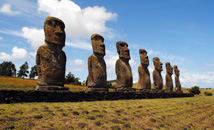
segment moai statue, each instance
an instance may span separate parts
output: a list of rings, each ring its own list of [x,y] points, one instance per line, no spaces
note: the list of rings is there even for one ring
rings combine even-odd
[[[48,16],[45,21],[44,24],[45,40],[45,44],[39,47],[37,51],[36,58],[36,63],[38,75],[37,84],[40,86],[37,86],[37,90],[46,90],[44,91],[53,90],[68,90],[68,88],[64,87],[65,68],[66,64],[66,56],[63,50],[62,49],[65,45],[65,32],[64,30],[65,26],[63,21],[59,19],[54,17]]]
[[[154,68],[153,74],[154,88],[156,90],[162,90],[163,88],[163,82],[161,74],[161,72],[163,69],[162,68],[162,64],[159,59],[158,57],[154,57],[153,60],[154,65],[155,69]]]
[[[178,92],[183,92],[181,90],[181,86],[179,78],[180,72],[180,71],[177,66],[178,65],[174,65],[175,81],[175,91]]]
[[[173,67],[169,64],[171,63],[167,62],[165,63],[166,69],[166,74],[165,79],[166,83],[165,81],[166,85],[165,90],[169,92],[172,91],[173,91],[173,84],[172,77],[171,77],[173,73]]]
[[[118,55],[119,53],[119,58],[116,62],[116,64],[115,68],[117,77],[116,82],[117,91],[132,91],[132,84],[133,80],[132,76],[132,72],[129,62],[130,58],[131,60],[129,52],[128,45],[126,42],[122,41],[118,41],[116,44]]]
[[[147,55],[147,51],[143,49],[139,49],[139,52],[141,64],[138,68],[139,77],[138,82],[138,86],[137,88],[145,91],[149,91],[151,88],[150,74],[148,69],[149,63],[148,57]]]
[[[88,70],[89,72],[87,86],[90,87],[86,90],[89,91],[108,91],[108,89],[106,87],[107,76],[106,71],[106,64],[103,58],[105,55],[105,49],[104,40],[103,36],[102,36],[98,34],[94,34],[91,36],[91,40],[93,49],[93,53],[88,59]]]

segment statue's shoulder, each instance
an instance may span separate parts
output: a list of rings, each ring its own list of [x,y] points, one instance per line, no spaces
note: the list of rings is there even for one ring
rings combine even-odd
[[[122,62],[123,61],[119,58],[118,60],[117,58],[116,64],[121,64]]]
[[[93,54],[89,56],[88,59],[92,59],[94,57]]]
[[[48,48],[48,46],[46,45],[41,45],[38,49],[38,51],[43,50]]]
[[[139,65],[138,67],[138,71],[139,70],[143,69],[142,65]]]

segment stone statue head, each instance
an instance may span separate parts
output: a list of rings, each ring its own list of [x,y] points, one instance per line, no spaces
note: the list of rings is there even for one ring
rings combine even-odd
[[[65,32],[64,30],[65,26],[63,21],[59,19],[54,17],[48,16],[45,21],[44,24],[45,40],[48,43],[52,43],[62,47],[66,46],[65,45]]]
[[[147,54],[147,51],[144,49],[139,49],[139,53],[141,62],[141,64],[145,66],[149,66],[149,62]]]
[[[116,44],[117,50],[118,53],[120,58],[124,58],[128,60],[130,60],[130,58],[131,60],[130,55],[128,47],[128,44],[126,42],[122,41],[118,41]]]
[[[177,65],[174,65],[174,72],[176,76],[179,76],[180,75],[180,71],[177,67]]]
[[[91,37],[92,46],[93,50],[93,53],[98,54],[104,56],[105,54],[105,46],[103,42],[104,42],[104,40],[103,36],[102,36],[98,34],[93,34]]]
[[[153,60],[154,65],[156,70],[161,71],[163,70],[162,67],[163,64],[161,63],[159,58],[158,57],[154,57]]]
[[[167,73],[171,75],[173,74],[173,67],[169,64],[171,63],[167,62],[165,64]]]

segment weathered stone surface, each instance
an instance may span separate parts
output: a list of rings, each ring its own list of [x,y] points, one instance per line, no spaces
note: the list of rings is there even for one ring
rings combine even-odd
[[[105,50],[104,39],[101,35],[97,34],[93,34],[91,37],[91,40],[93,49],[93,53],[88,59],[88,72],[89,70],[87,86],[90,88],[86,90],[93,91],[107,91],[106,84],[107,77],[106,70],[106,64],[103,58],[105,55]]]
[[[153,72],[153,79],[154,85],[154,89],[161,90],[163,89],[163,82],[161,74],[162,69],[163,71],[162,67],[162,63],[161,63],[159,58],[158,57],[154,57],[153,60],[154,66],[155,68]]]
[[[138,89],[151,89],[151,85],[150,76],[149,69],[148,71],[149,62],[147,54],[147,51],[143,49],[139,49],[140,58],[141,64],[138,68],[139,77],[138,82]]]
[[[172,66],[174,67],[175,79],[175,90],[177,91],[181,91],[181,86],[179,78],[180,74],[180,70],[178,69],[177,65]]]
[[[173,72],[173,68],[168,61],[167,63],[166,61],[165,65],[166,67],[166,74],[165,78],[166,86],[165,90],[168,90],[166,91],[171,90],[172,92],[173,88],[173,81],[171,75],[172,77]]]
[[[52,17],[48,16],[50,17],[47,17],[44,24],[45,40],[45,44],[39,47],[37,51],[36,58],[36,62],[38,74],[37,84],[38,82],[39,87],[36,89],[41,90],[48,90],[49,86],[52,86],[53,90],[55,88],[59,90],[64,86],[65,69],[66,61],[66,56],[63,50],[62,49],[65,45],[65,32],[64,30],[65,26],[62,20],[58,19],[59,18]]]
[[[116,62],[116,68],[115,66],[117,78],[116,81],[116,86],[118,91],[131,91],[132,89],[132,84],[133,80],[131,66],[130,68],[129,60],[131,59],[130,56],[129,52],[128,45],[126,42],[122,41],[118,41],[116,44],[118,55],[119,53],[119,58]]]

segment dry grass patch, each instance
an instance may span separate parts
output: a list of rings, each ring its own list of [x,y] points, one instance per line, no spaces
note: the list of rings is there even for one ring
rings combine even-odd
[[[37,85],[37,80],[29,79],[20,78],[12,77],[1,77],[0,75],[0,90],[22,90],[26,91],[31,90],[35,90],[35,89]],[[83,91],[84,88],[88,88],[85,86],[80,86],[74,85],[64,84],[66,85],[64,86],[69,88],[69,91]]]
[[[200,96],[189,98],[154,99],[132,100],[110,101],[82,102],[64,103],[34,103],[0,104],[0,128],[8,126],[13,126],[17,129],[48,129],[52,128],[57,129],[115,129],[170,129],[204,129],[214,129],[214,96],[208,97]]]

